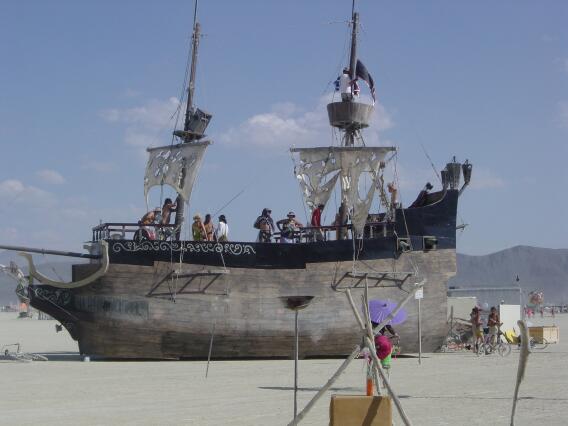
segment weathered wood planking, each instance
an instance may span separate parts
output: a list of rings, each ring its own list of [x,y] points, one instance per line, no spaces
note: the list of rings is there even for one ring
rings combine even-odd
[[[207,356],[212,327],[215,322],[213,356],[221,358],[250,357],[290,357],[293,346],[293,313],[284,308],[280,297],[296,295],[315,295],[311,305],[299,314],[301,356],[340,356],[348,354],[359,339],[354,318],[343,292],[334,290],[332,286],[344,274],[353,270],[353,262],[338,262],[308,264],[305,269],[288,270],[232,268],[225,274],[218,274],[211,284],[213,276],[197,277],[190,282],[188,277],[171,279],[172,269],[184,275],[217,268],[157,261],[153,266],[139,266],[111,264],[107,275],[91,285],[73,291],[72,306],[66,307],[82,319],[72,325],[82,353],[112,358],[202,358]],[[420,274],[406,283],[404,288],[427,277],[422,304],[423,351],[431,351],[439,347],[447,331],[446,318],[446,281],[456,273],[455,249],[405,253],[400,258],[357,262],[356,270],[362,272],[412,271],[414,263]],[[407,352],[417,351],[417,304],[411,301],[406,307],[408,318],[405,324],[397,326],[403,350]],[[370,288],[370,298],[401,300],[406,294],[398,288]],[[95,265],[74,265],[74,279],[91,274]],[[360,303],[363,285],[353,291],[356,303]]]

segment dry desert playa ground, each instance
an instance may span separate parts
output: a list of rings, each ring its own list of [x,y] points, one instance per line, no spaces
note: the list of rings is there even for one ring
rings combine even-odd
[[[0,345],[21,342],[24,351],[48,354],[49,362],[32,362],[0,361],[0,424],[39,425],[285,425],[291,420],[293,407],[293,360],[234,361],[212,361],[207,379],[205,375],[206,362],[116,362],[100,361],[82,362],[77,353],[77,345],[65,332],[55,333],[55,321],[19,320],[14,313],[0,313]],[[514,349],[509,357],[502,358],[497,355],[478,357],[471,353],[425,354],[419,366],[417,358],[399,358],[393,362],[392,383],[414,425],[508,425],[518,361],[518,350]],[[563,338],[563,332],[568,329],[568,315],[557,315],[554,321],[560,328],[561,342],[531,354],[517,409],[516,425],[568,425],[568,340]],[[326,425],[329,421],[329,402],[331,394],[364,394],[364,361],[356,360],[302,422],[303,425]],[[300,360],[299,367],[299,407],[303,407],[341,363],[340,359]],[[553,318],[533,319],[534,325],[552,325]],[[396,415],[395,424],[402,424]]]

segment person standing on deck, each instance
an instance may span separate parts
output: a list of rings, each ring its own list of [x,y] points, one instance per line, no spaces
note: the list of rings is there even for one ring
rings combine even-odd
[[[216,229],[215,234],[216,241],[221,242],[227,242],[228,240],[228,236],[229,230],[225,215],[220,215],[219,218],[218,224]]]
[[[192,225],[192,232],[193,240],[196,241],[206,241],[206,237],[207,235],[206,231],[202,222],[201,215],[197,214],[193,217],[194,221]]]
[[[174,204],[170,198],[166,198],[165,200],[161,211],[162,215],[161,224],[164,225],[168,225],[170,224],[171,214],[172,212],[176,212],[177,206],[178,205]]]
[[[277,223],[277,226],[281,232],[280,243],[293,243],[294,241],[295,233],[298,228],[302,228],[303,226],[300,222],[295,219],[295,213],[291,211],[288,214],[286,219],[279,220]]]
[[[214,225],[212,221],[211,214],[206,214],[204,223],[203,223],[206,233],[206,240],[209,241],[213,241],[214,239]]]
[[[274,222],[271,216],[271,210],[267,208],[264,208],[260,216],[255,220],[254,227],[259,230],[256,242],[271,242],[272,233],[275,231],[275,227]]]
[[[170,225],[171,213],[176,211],[177,207],[170,198],[166,198],[163,205],[161,212],[161,222],[160,220],[161,225]],[[166,240],[171,236],[173,232],[171,228],[165,227],[160,229],[160,238]]]
[[[324,208],[324,204],[319,204],[316,209],[312,212],[311,223],[311,227],[318,228],[322,227],[321,226],[321,218],[322,212]],[[313,232],[314,237],[316,241],[323,241],[324,237],[323,233],[321,229],[314,229]]]

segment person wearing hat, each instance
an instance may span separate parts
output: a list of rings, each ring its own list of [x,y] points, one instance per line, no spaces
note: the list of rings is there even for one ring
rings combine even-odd
[[[216,241],[221,242],[227,242],[228,240],[228,234],[229,230],[225,215],[223,215],[223,214],[219,216],[218,224],[216,229],[215,232]]]
[[[141,228],[148,239],[155,240],[156,236],[153,228],[149,228],[146,226],[153,225],[160,222],[161,218],[161,208],[157,207],[153,210],[148,212],[143,216],[139,222]]]
[[[296,220],[294,212],[290,211],[285,219],[279,220],[276,225],[281,232],[280,243],[293,243],[295,233],[298,228],[302,228],[303,226],[300,222]]]
[[[275,229],[274,221],[271,216],[271,210],[268,208],[264,208],[260,216],[255,219],[254,228],[259,229],[259,231],[256,242],[271,242],[271,236]]]
[[[205,241],[207,238],[207,233],[203,224],[200,214],[196,214],[193,218],[194,221],[192,225],[192,232],[193,240],[196,241]]]

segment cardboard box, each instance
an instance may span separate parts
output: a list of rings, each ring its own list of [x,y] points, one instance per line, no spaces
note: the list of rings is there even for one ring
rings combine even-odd
[[[555,326],[539,326],[537,327],[529,327],[529,336],[533,337],[540,343],[545,339],[549,343],[559,343],[559,328]]]
[[[330,426],[392,426],[392,408],[390,397],[374,396],[351,395],[332,395],[330,405]]]

